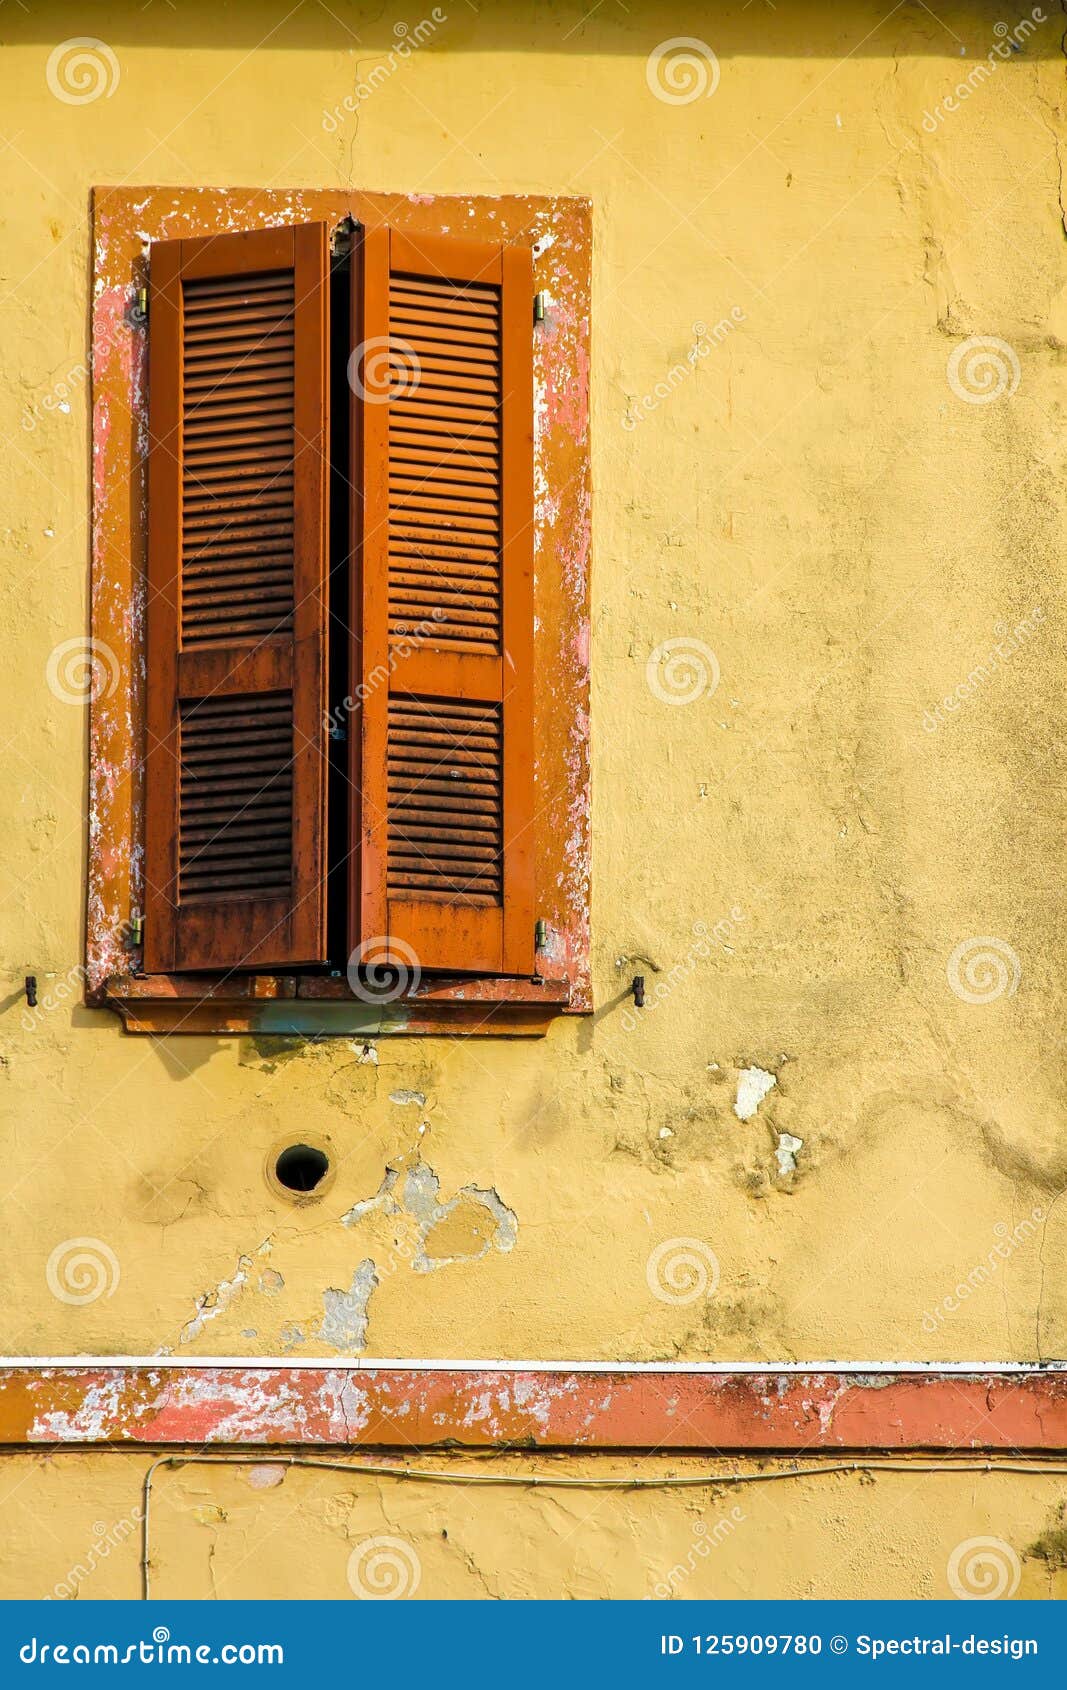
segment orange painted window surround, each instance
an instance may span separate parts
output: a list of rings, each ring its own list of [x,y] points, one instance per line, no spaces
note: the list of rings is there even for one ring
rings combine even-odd
[[[542,1032],[554,1014],[588,1010],[588,206],[582,200],[411,200],[406,197],[103,190],[95,194],[93,640],[106,645],[119,683],[93,700],[87,998],[117,1007],[131,1031]],[[114,559],[126,558],[129,598],[115,592]],[[110,752],[125,751],[120,780]]]

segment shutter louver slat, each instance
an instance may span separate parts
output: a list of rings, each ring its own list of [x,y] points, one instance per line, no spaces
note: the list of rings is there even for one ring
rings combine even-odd
[[[179,899],[183,903],[226,895],[219,890],[258,874],[257,887],[264,896],[285,896],[292,878],[292,698],[283,694],[255,716],[256,727],[244,725],[239,701],[205,713],[195,703],[182,711],[181,738]],[[203,827],[205,813],[211,815],[211,828]]]
[[[416,700],[393,696],[389,708],[388,799],[389,818],[388,891],[391,897],[416,889],[421,897],[448,902],[461,899],[481,904],[499,905],[502,888],[501,836],[502,746],[499,705],[468,705],[447,710]],[[484,821],[477,830],[471,828],[470,802],[478,803]]]
[[[496,653],[500,648],[500,510],[495,479],[482,486],[460,484],[465,496],[462,515],[440,492],[440,481],[425,475],[413,479],[417,492],[390,476],[389,513],[390,635],[404,638],[416,627],[430,625],[435,640]],[[470,445],[466,433],[436,423],[425,414],[428,397],[441,407],[466,408],[480,396],[493,429],[484,438],[499,450],[500,382],[500,287],[494,283],[472,291],[448,280],[422,281],[394,272],[389,281],[390,331],[398,343],[398,393],[389,406],[390,446],[415,438],[430,452],[437,477],[447,473],[452,450]],[[493,594],[480,609],[471,599],[441,591],[442,564],[476,557],[489,566],[485,576]],[[480,326],[474,346],[468,341],[474,321]],[[478,315],[461,317],[461,304]]]
[[[325,756],[323,742],[325,660],[327,255],[324,225],[156,244],[152,253],[149,556],[149,706],[146,966],[158,971],[281,966],[324,959]]]

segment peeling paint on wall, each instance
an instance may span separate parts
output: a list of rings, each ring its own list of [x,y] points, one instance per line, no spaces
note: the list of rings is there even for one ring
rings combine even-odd
[[[417,1241],[411,1263],[414,1272],[426,1273],[463,1261],[477,1261],[493,1249],[506,1253],[512,1249],[518,1236],[518,1218],[494,1189],[465,1185],[448,1201],[440,1201],[440,1181],[433,1169],[416,1154],[409,1167],[403,1158],[397,1166],[388,1167],[376,1194],[354,1205],[340,1217],[342,1226],[353,1227],[377,1211],[394,1216],[407,1215],[417,1223]]]
[[[778,1136],[778,1141],[775,1153],[779,1175],[783,1177],[796,1171],[797,1164],[796,1159],[797,1154],[803,1147],[803,1140],[787,1132],[780,1132]]]
[[[344,1353],[359,1351],[365,1347],[368,1321],[368,1305],[372,1293],[379,1283],[372,1260],[368,1258],[361,1261],[354,1273],[348,1292],[330,1287],[323,1292],[324,1312],[318,1335],[326,1345]]]
[[[758,1067],[753,1066],[741,1070],[738,1076],[737,1094],[734,1106],[734,1112],[739,1120],[746,1121],[755,1115],[762,1101],[777,1084],[776,1075]]]

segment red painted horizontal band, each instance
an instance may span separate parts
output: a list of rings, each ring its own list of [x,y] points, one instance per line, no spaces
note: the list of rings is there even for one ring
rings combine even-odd
[[[828,1371],[807,1373],[601,1373],[521,1370],[429,1371],[404,1368],[287,1368],[250,1365],[246,1367],[0,1367],[0,1444],[309,1445],[427,1449],[435,1446],[789,1452],[840,1450],[1067,1450],[1067,1374],[1040,1370],[1007,1375],[938,1373],[860,1374]]]

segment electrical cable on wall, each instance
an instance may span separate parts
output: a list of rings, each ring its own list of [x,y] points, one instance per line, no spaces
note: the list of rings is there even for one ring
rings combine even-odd
[[[1034,1476],[1049,1474],[1067,1475],[1067,1462],[1060,1460],[1045,1461],[909,1460],[895,1458],[814,1463],[807,1467],[792,1466],[767,1472],[647,1476],[592,1476],[464,1472],[392,1466],[386,1463],[346,1462],[287,1455],[165,1455],[154,1460],[146,1471],[144,1481],[141,1543],[142,1599],[150,1600],[150,1521],[153,1479],[160,1467],[207,1466],[265,1466],[297,1467],[430,1483],[473,1485],[506,1485],[548,1489],[639,1490],[682,1488],[709,1488],[815,1477],[837,1473],[891,1472],[964,1473],[1006,1473]]]

